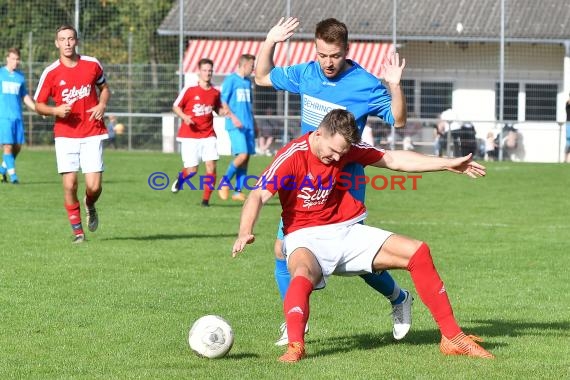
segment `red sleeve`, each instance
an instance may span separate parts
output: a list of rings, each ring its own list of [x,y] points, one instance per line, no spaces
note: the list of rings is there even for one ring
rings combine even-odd
[[[49,74],[44,72],[42,80],[40,80],[39,86],[36,90],[35,99],[33,99],[37,102],[42,103],[47,103],[51,94],[51,82]]]
[[[376,148],[364,142],[360,142],[360,143],[352,145],[348,153],[343,157],[345,164],[352,163],[358,163],[364,166],[372,164],[380,160],[384,156],[385,150]]]
[[[296,160],[306,160],[303,154],[308,148],[305,140],[291,143],[280,151],[276,156],[273,161],[264,171],[255,186],[257,186],[270,191],[273,195],[281,188],[288,188],[291,183],[295,181],[295,173],[298,171],[294,169]]]
[[[184,109],[184,107],[187,101],[187,95],[189,92],[191,88],[187,88],[180,93],[176,99],[173,105],[182,109]]]

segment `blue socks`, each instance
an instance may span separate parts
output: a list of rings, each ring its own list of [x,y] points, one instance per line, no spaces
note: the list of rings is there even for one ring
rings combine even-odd
[[[379,273],[369,273],[361,275],[360,277],[363,278],[366,283],[377,291],[382,294],[394,305],[399,304],[403,302],[405,298],[405,294],[395,282],[391,275],[387,271],[383,271]]]
[[[15,171],[15,159],[13,154],[3,154],[3,161],[2,165],[3,167],[5,163],[6,171],[2,170],[1,174],[3,175],[7,173],[10,177],[10,181],[13,183],[17,183],[18,182],[18,178]]]
[[[229,164],[229,165],[225,174],[227,181],[229,181],[233,178],[236,173],[237,168],[234,166],[233,161]]]
[[[289,272],[288,272],[286,260],[279,259],[275,258],[275,269],[274,274],[280,295],[282,300],[284,299],[288,289],[291,280]]]
[[[6,168],[8,173],[11,174],[14,172],[15,166],[15,160],[13,154],[3,154],[3,158],[5,165],[6,163]]]
[[[235,188],[236,192],[240,192],[243,188],[244,186],[244,181],[246,177],[247,173],[247,169],[241,168],[236,168],[236,186]]]

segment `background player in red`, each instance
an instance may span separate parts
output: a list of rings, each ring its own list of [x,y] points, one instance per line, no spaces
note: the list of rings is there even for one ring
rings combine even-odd
[[[59,59],[46,68],[41,75],[35,95],[36,111],[41,115],[55,116],[54,135],[58,171],[62,176],[64,192],[64,203],[74,234],[73,243],[82,243],[85,239],[81,218],[80,205],[77,194],[78,186],[77,172],[81,169],[85,178],[85,195],[83,199],[86,211],[88,228],[92,232],[97,229],[99,221],[95,205],[102,191],[103,153],[103,142],[108,136],[103,120],[110,93],[101,64],[96,58],[77,54],[76,49],[78,42],[77,32],[71,25],[62,25],[57,29],[55,44],[59,51]],[[46,104],[50,98],[55,102],[55,106]]]
[[[203,180],[197,183],[204,183],[202,206],[208,207],[211,194],[215,187],[216,177],[216,162],[219,158],[217,147],[216,135],[214,129],[214,122],[213,111],[219,114],[224,115],[219,91],[213,87],[211,82],[213,73],[213,61],[207,58],[202,58],[198,63],[198,85],[187,88],[179,94],[173,105],[173,112],[183,121],[177,135],[177,141],[181,142],[180,149],[184,167],[178,178],[173,184],[171,190],[176,193],[183,188],[184,180],[197,172],[200,161],[205,162],[206,174]]]
[[[357,163],[406,172],[448,171],[465,174],[474,178],[485,175],[485,168],[472,160],[470,155],[457,158],[432,157],[409,151],[383,151],[361,142],[354,117],[349,111],[337,109],[329,112],[315,131],[304,135],[282,148],[271,165],[262,174],[255,190],[251,191],[243,207],[238,237],[231,251],[234,257],[256,239],[252,233],[262,207],[277,191],[281,202],[284,234],[284,250],[292,280],[283,302],[289,341],[288,350],[279,360],[285,362],[297,362],[305,356],[304,329],[309,316],[309,297],[313,290],[324,288],[329,275],[356,275],[389,269],[405,269],[409,271],[419,296],[430,311],[442,334],[440,349],[445,355],[463,355],[487,358],[495,357],[475,342],[476,338],[465,335],[456,321],[443,283],[434,265],[429,248],[424,242],[360,223],[367,215],[364,204],[349,194],[347,187],[339,186],[339,176],[348,163]]]

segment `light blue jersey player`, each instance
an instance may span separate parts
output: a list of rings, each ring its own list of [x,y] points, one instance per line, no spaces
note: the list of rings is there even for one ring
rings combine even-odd
[[[388,88],[383,85],[381,81],[354,62],[346,58],[349,50],[348,39],[348,31],[345,24],[335,19],[325,19],[316,25],[315,40],[317,60],[311,62],[285,67],[275,67],[273,61],[275,45],[286,40],[292,36],[299,23],[296,18],[282,19],[270,30],[259,54],[256,72],[256,84],[263,86],[272,86],[278,90],[284,90],[301,95],[301,131],[304,133],[315,130],[325,115],[332,109],[344,109],[353,113],[361,133],[368,116],[373,115],[378,116],[388,123],[400,128],[406,125],[406,112],[405,99],[399,82],[406,62],[400,63],[398,53],[393,53],[383,67],[383,78]],[[403,339],[411,327],[411,310],[412,298],[408,291],[401,289],[387,271],[361,276],[369,285],[382,294],[391,302],[393,310],[393,337],[398,340]],[[284,298],[289,285],[290,277],[282,252],[283,233],[280,225],[275,246],[276,263],[275,276],[281,296]],[[351,189],[351,194],[357,199],[364,201],[366,186],[362,185]],[[361,165],[350,165],[343,170],[355,176],[365,174]],[[282,326],[283,334],[276,344],[283,345],[288,343],[287,331]]]
[[[243,54],[239,60],[237,72],[231,74],[223,81],[221,91],[221,100],[227,111],[225,126],[230,138],[232,155],[236,156],[230,164],[220,183],[219,197],[223,200],[228,199],[231,186],[230,180],[236,175],[236,185],[231,199],[243,202],[246,196],[241,192],[244,186],[244,180],[247,175],[247,169],[250,155],[255,154],[255,122],[253,114],[253,85],[250,77],[254,69],[255,56],[248,54]]]
[[[15,160],[25,141],[24,132],[22,110],[22,99],[27,107],[35,112],[35,104],[28,92],[26,87],[24,74],[17,70],[20,62],[20,51],[14,47],[7,50],[6,61],[6,65],[0,69],[0,142],[3,146],[2,164],[0,166],[0,173],[3,182],[7,182],[9,177],[10,183],[15,184],[20,183],[15,168]]]

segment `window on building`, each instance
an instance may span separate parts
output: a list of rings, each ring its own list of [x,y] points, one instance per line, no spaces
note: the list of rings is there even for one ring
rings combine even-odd
[[[526,99],[525,112],[527,121],[556,121],[556,103],[558,90],[558,86],[555,84],[536,84],[530,83],[525,85]]]
[[[405,97],[408,116],[409,117],[415,113],[415,80],[403,79],[400,82]]]
[[[509,82],[504,84],[503,113],[503,120],[510,121],[518,121],[518,103],[519,83]],[[500,84],[497,82],[495,85],[495,111],[496,119],[500,119],[500,111],[499,107],[500,97]]]
[[[452,107],[452,99],[453,83],[449,82],[437,82],[423,81],[421,84],[420,107],[420,118],[437,118],[441,112]]]

